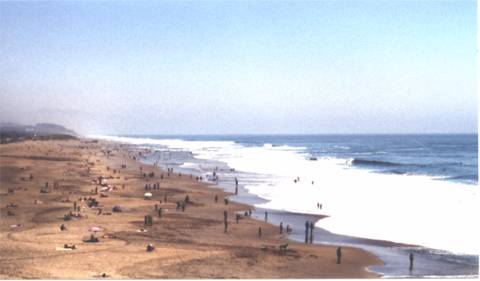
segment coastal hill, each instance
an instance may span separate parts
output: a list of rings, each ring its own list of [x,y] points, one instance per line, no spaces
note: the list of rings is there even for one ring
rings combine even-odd
[[[1,143],[6,143],[25,140],[28,139],[73,139],[78,137],[77,133],[60,125],[49,123],[39,123],[35,125],[24,125],[8,122],[0,122],[0,137]]]

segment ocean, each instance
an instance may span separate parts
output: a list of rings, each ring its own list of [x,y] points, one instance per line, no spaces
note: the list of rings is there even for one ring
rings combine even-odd
[[[418,270],[416,276],[445,276],[478,275],[479,231],[475,224],[478,219],[478,135],[439,135],[240,135],[184,136],[137,135],[109,137],[105,138],[147,148],[152,151],[143,161],[201,176],[207,180],[213,179],[213,170],[219,177],[218,186],[229,191],[234,191],[234,178],[238,179],[241,189],[235,200],[255,205],[258,210],[269,210],[279,222],[285,219],[285,214],[321,215],[328,216],[314,224],[320,237],[316,242],[359,246],[380,256],[387,264],[375,271],[396,277],[411,274],[394,268],[406,254],[406,249],[416,249],[421,259],[425,258],[423,271]],[[369,240],[380,241],[385,240],[414,246],[387,250]],[[439,270],[431,267],[444,267]]]

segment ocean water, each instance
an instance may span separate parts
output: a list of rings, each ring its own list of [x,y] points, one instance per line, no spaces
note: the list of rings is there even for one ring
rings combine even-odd
[[[149,160],[163,166],[178,168],[209,179],[215,169],[220,178],[218,184],[229,190],[234,189],[233,178],[238,178],[242,191],[238,198],[250,198],[257,208],[262,208],[283,212],[327,215],[325,219],[320,220],[315,224],[319,229],[340,235],[418,245],[442,253],[457,255],[476,255],[480,252],[479,231],[477,226],[479,210],[478,191],[478,135],[309,135],[227,136],[130,136],[105,138],[153,149]]]

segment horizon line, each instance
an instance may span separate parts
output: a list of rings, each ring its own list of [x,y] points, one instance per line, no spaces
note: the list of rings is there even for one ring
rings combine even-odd
[[[430,132],[426,133],[213,133],[185,134],[181,133],[175,134],[141,133],[132,133],[124,134],[120,133],[112,134],[106,134],[104,135],[117,136],[124,136],[128,137],[135,136],[167,136],[165,137],[174,136],[370,136],[375,135],[382,136],[386,136],[390,135],[395,136],[422,135],[478,135],[478,132]]]

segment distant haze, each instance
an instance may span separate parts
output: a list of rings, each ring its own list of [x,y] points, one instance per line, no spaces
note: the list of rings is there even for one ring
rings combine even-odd
[[[0,121],[25,123],[50,122],[61,124],[85,134],[154,134],[343,133],[468,133],[477,131],[476,60],[476,1],[239,1],[176,1],[118,2],[114,1],[9,2],[0,1]]]

